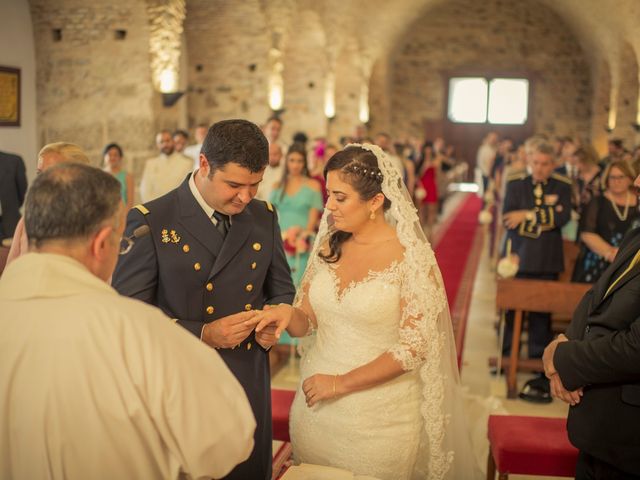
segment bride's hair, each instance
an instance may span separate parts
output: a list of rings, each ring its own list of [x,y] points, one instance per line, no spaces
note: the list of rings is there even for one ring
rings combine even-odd
[[[358,193],[361,199],[365,201],[369,200],[382,191],[381,185],[383,181],[383,176],[374,153],[361,147],[352,146],[339,151],[330,158],[325,166],[323,174],[326,181],[329,172],[339,170],[341,178],[352,186]],[[331,234],[329,241],[329,251],[326,255],[321,252],[318,253],[319,257],[328,263],[335,263],[340,259],[341,255],[342,244],[353,235],[349,232],[337,230]],[[385,196],[383,207],[384,212],[390,208],[391,203]]]

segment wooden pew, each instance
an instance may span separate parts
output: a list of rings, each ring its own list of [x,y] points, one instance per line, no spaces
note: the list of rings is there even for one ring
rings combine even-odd
[[[590,284],[549,281],[514,279],[499,279],[497,283],[496,306],[499,311],[511,310],[515,311],[512,341],[511,356],[502,358],[502,367],[508,371],[506,378],[508,398],[515,398],[517,394],[517,386],[516,375],[519,370],[536,371],[543,371],[542,361],[538,359],[519,359],[520,340],[522,329],[523,312],[530,311],[545,312],[570,318],[577,305],[587,291],[591,288]],[[490,364],[497,365],[496,358],[490,359]]]

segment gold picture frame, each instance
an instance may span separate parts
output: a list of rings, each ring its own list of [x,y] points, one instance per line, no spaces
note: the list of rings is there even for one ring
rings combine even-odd
[[[21,95],[20,74],[20,69],[11,67],[0,66],[0,126],[20,126],[20,99]]]

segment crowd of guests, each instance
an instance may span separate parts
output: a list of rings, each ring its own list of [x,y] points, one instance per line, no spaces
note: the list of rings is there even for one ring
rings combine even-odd
[[[619,140],[610,140],[608,156],[600,158],[592,146],[569,137],[548,138],[542,135],[534,136],[515,148],[510,138],[499,138],[496,132],[490,132],[478,150],[477,163],[482,175],[485,201],[495,212],[494,232],[503,258],[498,265],[499,275],[534,280],[557,280],[567,267],[564,256],[569,244],[580,250],[574,264],[570,264],[565,276],[575,282],[595,283],[615,259],[625,234],[638,225],[640,215],[634,182],[640,166],[640,148],[627,152]],[[529,358],[541,358],[545,348],[553,338],[550,313],[527,312]],[[520,394],[522,399],[543,403],[552,401],[549,381],[543,376],[539,376],[526,383]],[[502,355],[510,355],[514,311],[507,311]]]
[[[576,282],[594,283],[600,274],[612,261],[622,238],[629,229],[635,226],[639,215],[633,182],[640,169],[640,145],[629,151],[618,138],[609,141],[607,155],[601,159],[593,146],[570,137],[559,137],[549,138],[543,135],[534,136],[516,147],[510,138],[500,138],[494,131],[487,135],[478,151],[477,164],[482,173],[485,201],[496,204],[498,213],[504,205],[508,182],[524,173],[531,173],[533,158],[539,144],[545,144],[550,153],[553,169],[552,174],[564,177],[570,188],[570,216],[567,222],[561,226],[562,238],[579,244],[580,252],[570,278]],[[495,223],[498,243],[504,252],[507,238],[500,229],[501,224],[499,220]]]

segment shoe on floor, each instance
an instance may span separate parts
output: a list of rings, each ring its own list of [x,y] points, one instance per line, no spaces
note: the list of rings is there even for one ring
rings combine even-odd
[[[552,403],[549,380],[545,377],[541,376],[527,381],[519,394],[519,398],[534,403]]]

